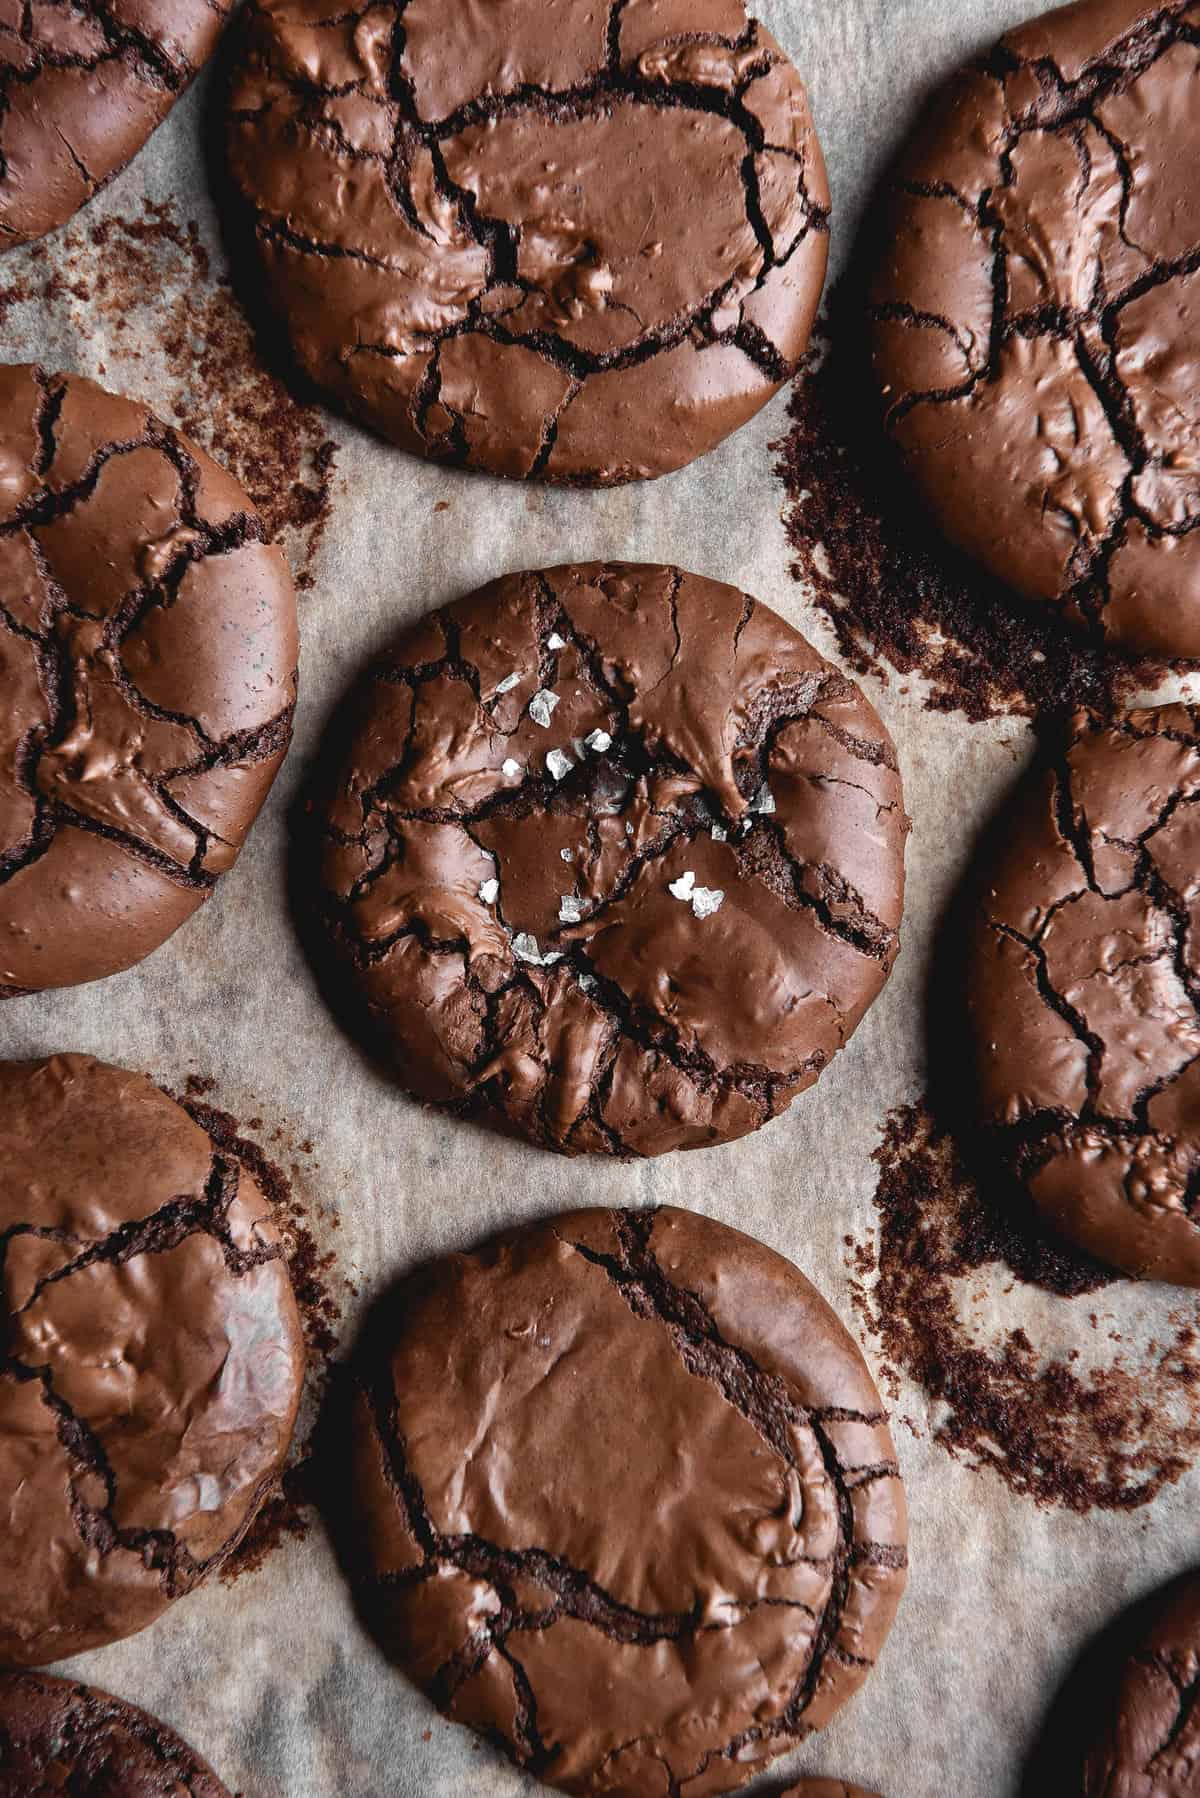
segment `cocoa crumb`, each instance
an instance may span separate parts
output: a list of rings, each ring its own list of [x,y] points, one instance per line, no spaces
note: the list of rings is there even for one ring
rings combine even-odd
[[[855,671],[887,680],[890,672],[924,677],[926,710],[961,713],[974,722],[1006,714],[1042,718],[1089,706],[1109,714],[1167,673],[1167,663],[1123,660],[1072,633],[1053,606],[1026,604],[947,543],[914,498],[883,432],[863,331],[860,277],[850,275],[834,291],[790,395],[788,435],[771,446],[786,496],[782,520],[792,554],[791,571],[832,626],[840,654]]]
[[[875,1158],[880,1171],[875,1198],[878,1242],[855,1245],[855,1304],[881,1343],[888,1387],[898,1394],[901,1375],[919,1385],[928,1400],[931,1437],[960,1462],[992,1470],[1014,1493],[1080,1513],[1096,1508],[1126,1511],[1145,1505],[1188,1470],[1200,1451],[1200,1374],[1194,1310],[1178,1305],[1168,1314],[1166,1343],[1126,1344],[1112,1359],[1081,1365],[1078,1348],[1040,1349],[1034,1322],[1001,1323],[994,1297],[986,1323],[964,1317],[960,1281],[997,1266],[1016,1275],[1016,1287],[1036,1287],[1055,1297],[1053,1331],[1069,1331],[1074,1318],[1066,1308],[1086,1292],[1124,1283],[1048,1240],[1018,1208],[1010,1215],[979,1187],[950,1135],[939,1126],[927,1099],[890,1112]],[[1078,1328],[1097,1327],[1097,1311],[1078,1317]],[[1044,1304],[1029,1313],[1045,1318]]]

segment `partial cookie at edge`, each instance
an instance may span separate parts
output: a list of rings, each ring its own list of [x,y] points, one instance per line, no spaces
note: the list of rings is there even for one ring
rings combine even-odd
[[[295,595],[287,566],[241,487],[194,445],[131,398],[114,396],[81,377],[21,366],[0,368],[0,695],[6,702],[0,740],[0,995],[94,980],[131,966],[153,951],[202,904],[235,861],[290,743],[299,659]]]

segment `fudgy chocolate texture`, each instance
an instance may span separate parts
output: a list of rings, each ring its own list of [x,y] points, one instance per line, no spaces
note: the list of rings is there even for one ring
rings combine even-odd
[[[889,246],[874,285],[875,357],[892,437],[947,534],[1025,596],[1055,602],[1091,634],[1135,653],[1200,656],[1200,187],[1192,176],[1200,149],[1200,6],[1179,1],[1089,0],[1023,25],[939,96],[900,165]]]
[[[827,262],[829,189],[802,82],[773,39],[733,0],[515,0],[483,7],[470,0],[402,0],[349,7],[324,0],[273,0],[250,7],[229,99],[229,160],[273,308],[285,321],[301,369],[356,416],[414,453],[515,477],[598,485],[651,477],[682,467],[743,424],[790,375],[807,342]]]
[[[75,376],[49,376],[36,367],[7,367],[0,377],[0,994],[85,982],[127,968],[157,948],[205,899],[234,862],[290,742],[298,652],[295,594],[286,565],[240,486],[203,452],[140,405]]]
[[[1024,781],[997,830],[998,844],[985,869],[968,1000],[976,1046],[983,1112],[1034,1198],[1057,1230],[1101,1260],[1130,1274],[1200,1287],[1200,1225],[1196,1213],[1200,1154],[1200,709],[1176,705],[1129,713],[1099,728],[1079,716],[1062,757]]]
[[[25,1672],[0,1675],[0,1798],[51,1798],[51,1794],[71,1794],[75,1798],[230,1798],[226,1786],[178,1735],[151,1715],[99,1689],[42,1674]]]
[[[0,251],[39,237],[63,224],[136,154],[210,55],[232,6],[231,0],[0,0]]]
[[[386,1304],[361,1360],[352,1475],[360,1511],[356,1553],[366,1616],[386,1650],[449,1716],[499,1741],[523,1768],[566,1791],[626,1798],[701,1798],[731,1790],[827,1721],[862,1684],[889,1630],[906,1577],[904,1495],[879,1397],[857,1348],[825,1302],[791,1264],[742,1233],[688,1212],[581,1210],[504,1236],[475,1254],[450,1256],[415,1275]]]
[[[302,1329],[271,1211],[256,1182],[174,1102],[144,1077],[69,1054],[38,1063],[0,1063],[0,1245],[4,1334],[0,1377],[0,1664],[34,1667],[139,1631],[223,1562],[275,1482],[292,1435],[304,1369]]]
[[[906,821],[893,745],[865,697],[775,614],[737,590],[670,567],[594,563],[508,576],[419,624],[374,668],[345,711],[350,747],[331,754],[318,879],[324,921],[368,1032],[415,1094],[484,1117],[557,1151],[649,1155],[737,1138],[769,1120],[819,1076],[883,986],[898,950]]]
[[[1144,1606],[1134,1613],[1137,1638],[1129,1643],[1128,1658],[1120,1672],[1116,1692],[1092,1707],[1097,1737],[1086,1754],[1079,1784],[1074,1788],[1082,1798],[1195,1798],[1200,1791],[1200,1716],[1197,1711],[1197,1695],[1200,1690],[1200,1577],[1191,1574],[1168,1587],[1146,1616]]]

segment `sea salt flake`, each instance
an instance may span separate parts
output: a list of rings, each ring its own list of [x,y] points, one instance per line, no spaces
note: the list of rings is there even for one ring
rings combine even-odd
[[[706,918],[719,910],[724,900],[725,894],[723,889],[711,889],[698,885],[691,894],[691,899],[694,916],[698,919]]]
[[[578,984],[581,990],[585,993],[590,993],[594,991],[597,985],[597,981],[593,976],[586,974],[582,974],[578,976]]]
[[[727,839],[727,833],[724,827],[715,824],[711,829],[711,839],[715,842],[725,842]]]
[[[519,960],[535,966],[548,967],[563,959],[563,952],[553,951],[542,953],[535,937],[528,933],[519,933],[513,937],[512,945],[514,953]]]
[[[572,768],[574,764],[569,756],[559,749],[554,749],[546,755],[546,768],[556,781],[561,781]]]
[[[501,771],[506,777],[513,778],[517,776],[521,773],[521,766],[514,758],[508,758],[503,762]]]
[[[547,640],[547,646],[550,650],[555,651],[563,649],[567,646],[565,639],[555,631]]]
[[[535,693],[528,706],[528,712],[533,721],[543,728],[549,728],[553,711],[559,703],[559,696],[549,690],[542,688]]]
[[[755,813],[766,815],[773,814],[776,810],[776,803],[768,784],[764,782],[750,803],[749,810]]]
[[[563,923],[578,923],[582,916],[582,903],[577,897],[569,895],[560,896],[559,921]]]
[[[507,693],[519,684],[521,677],[519,673],[512,672],[497,684],[495,691],[497,696]]]
[[[569,863],[573,861],[573,856],[574,852],[569,848],[562,848],[560,851],[560,856],[563,861]]]
[[[690,900],[695,886],[695,874],[693,870],[688,870],[675,881],[669,884],[668,890],[673,896],[682,901],[686,902]]]
[[[499,888],[499,879],[491,878],[482,883],[477,891],[480,900],[489,905],[493,904],[498,896]]]
[[[588,749],[597,754],[605,754],[611,746],[612,738],[610,734],[600,729],[596,729],[584,739],[585,744]]]

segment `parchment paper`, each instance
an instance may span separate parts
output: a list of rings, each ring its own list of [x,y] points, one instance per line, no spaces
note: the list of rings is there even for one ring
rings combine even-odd
[[[800,1264],[876,1356],[852,1312],[843,1238],[872,1235],[873,1152],[885,1112],[921,1093],[924,1061],[922,991],[939,913],[968,855],[973,830],[1032,748],[1029,727],[1016,719],[980,726],[922,711],[917,681],[865,682],[898,744],[913,828],[903,954],[884,995],[822,1083],[764,1132],[730,1147],[633,1166],[556,1159],[421,1111],[349,1044],[328,1015],[298,945],[286,901],[286,816],[329,712],[366,656],[408,621],[503,571],[587,556],[675,561],[753,591],[836,658],[830,633],[790,575],[769,443],[786,429],[783,397],[707,460],[662,482],[597,494],[560,493],[424,466],[332,417],[316,421],[338,444],[333,515],[302,598],[302,695],[294,749],[240,864],[208,907],[143,967],[96,986],[16,1001],[0,1011],[0,1055],[85,1050],[146,1071],[177,1090],[194,1071],[215,1077],[214,1100],[286,1144],[312,1139],[313,1155],[297,1155],[299,1195],[341,1214],[328,1239],[359,1291],[345,1311],[346,1340],[369,1299],[409,1264],[521,1219],[572,1205],[670,1203],[694,1207],[752,1232]],[[893,1410],[912,1514],[910,1586],[878,1669],[849,1709],[778,1771],[822,1771],[860,1781],[895,1798],[997,1798],[1016,1790],[1021,1757],[1065,1668],[1086,1636],[1129,1600],[1189,1564],[1200,1483],[1193,1472],[1141,1512],[1076,1516],[1016,1499],[994,1476],[958,1465],[930,1439],[922,1394],[905,1388]],[[196,1592],[138,1638],[75,1660],[70,1669],[169,1719],[247,1798],[508,1798],[535,1785],[433,1710],[383,1659],[359,1627],[321,1529],[274,1552],[261,1572]],[[934,80],[1033,9],[1023,0],[759,0],[756,10],[809,80],[835,196],[833,274],[844,264],[865,197]],[[10,304],[0,323],[2,357],[76,368],[150,400],[170,418],[186,379],[178,343],[163,349],[181,295],[167,284],[126,317],[62,290],[46,301]],[[101,219],[137,220],[148,197],[182,225],[194,218],[213,267],[190,297],[215,292],[223,261],[202,155],[209,88],[202,82],[127,173],[76,223],[73,254],[103,271],[105,244],[80,251],[81,233]],[[1103,1299],[1106,1320],[1150,1328],[1179,1297],[1125,1285]],[[1066,1340],[1088,1338],[1087,1301],[1041,1305]],[[48,266],[23,251],[0,260],[0,289]],[[199,379],[188,396],[194,414],[238,403]],[[995,1280],[980,1302],[1001,1312],[1024,1301]]]

